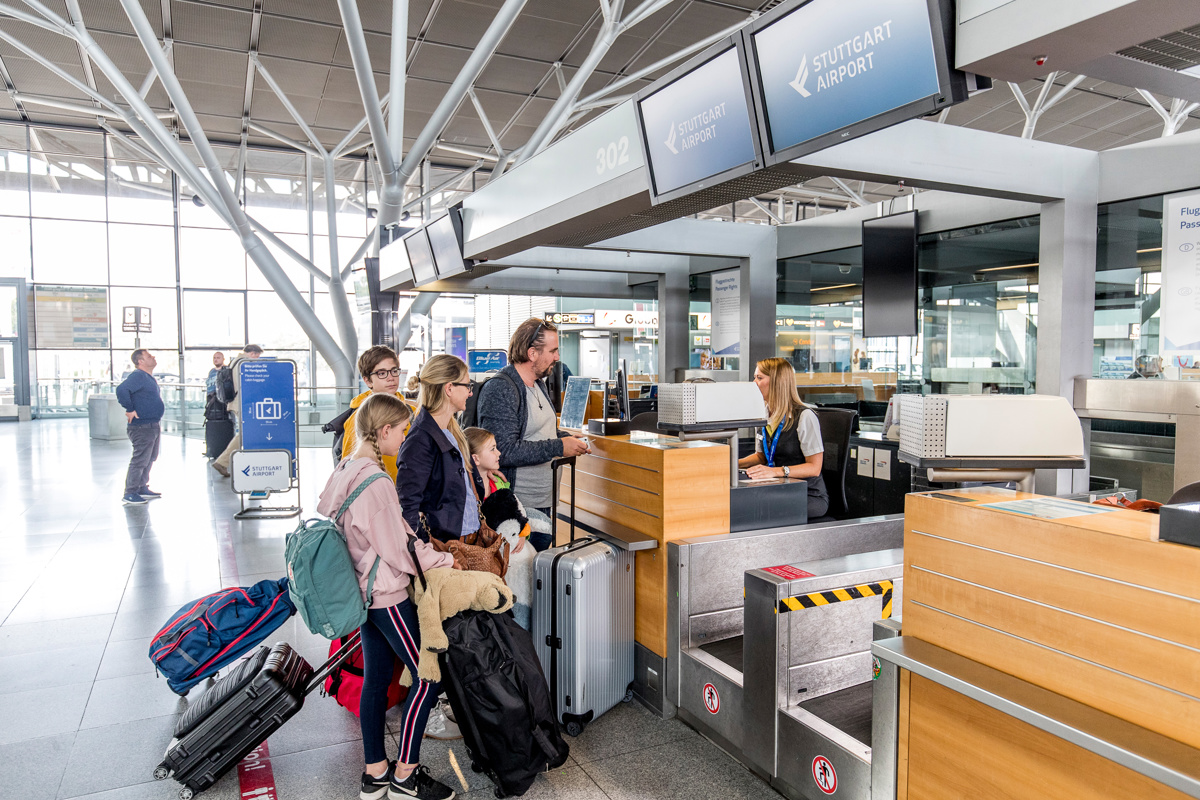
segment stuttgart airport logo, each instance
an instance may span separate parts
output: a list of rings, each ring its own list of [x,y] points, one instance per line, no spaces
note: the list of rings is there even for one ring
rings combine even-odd
[[[809,72],[807,54],[801,58],[801,65],[797,73],[795,80],[788,84],[799,93],[803,98],[807,98],[811,96],[811,92],[807,91],[806,84],[809,77]]]
[[[678,151],[676,147],[677,134],[676,125],[672,122],[669,136],[664,143],[666,146],[673,154],[678,155]]]

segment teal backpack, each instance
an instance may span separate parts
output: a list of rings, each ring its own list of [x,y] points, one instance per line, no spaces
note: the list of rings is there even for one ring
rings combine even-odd
[[[332,520],[318,519],[304,520],[286,539],[285,551],[290,597],[309,630],[332,640],[354,633],[366,620],[380,559],[377,555],[368,577],[366,598],[364,602],[345,536],[337,527],[342,516],[357,497],[375,480],[389,477],[381,471],[364,479],[346,499]]]

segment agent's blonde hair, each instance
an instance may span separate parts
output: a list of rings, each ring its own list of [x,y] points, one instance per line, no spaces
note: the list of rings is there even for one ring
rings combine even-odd
[[[438,354],[429,359],[420,372],[420,385],[419,406],[425,409],[432,415],[437,414],[448,401],[444,388],[451,383],[465,383],[469,381],[469,372],[466,364],[458,357],[448,354]],[[469,445],[456,418],[451,416],[448,428],[460,448],[464,458],[468,458],[470,453]]]
[[[373,393],[361,404],[354,415],[356,436],[360,442],[367,442],[372,446],[376,463],[382,468],[382,455],[378,441],[378,432],[385,426],[405,426],[412,415],[409,406],[394,395],[388,394]]]
[[[759,360],[756,366],[759,371],[768,377],[770,382],[766,400],[769,417],[769,427],[773,430],[782,425],[787,425],[798,419],[800,413],[808,406],[800,399],[795,380],[795,374],[792,365],[785,359],[776,357]]]

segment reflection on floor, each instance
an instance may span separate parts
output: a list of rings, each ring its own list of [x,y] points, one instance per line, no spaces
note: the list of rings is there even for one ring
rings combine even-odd
[[[122,506],[120,497],[130,450],[128,442],[89,440],[85,418],[0,424],[0,621],[0,796],[20,800],[85,797],[108,800],[171,800],[179,785],[151,779],[177,718],[189,701],[171,694],[146,657],[150,637],[182,602],[219,588],[282,575],[283,540],[295,520],[238,522],[232,518],[239,505],[226,480],[207,467],[202,442],[166,437],[150,485],[164,496],[145,506]],[[662,721],[635,704],[612,710],[571,741],[571,759],[564,767],[538,779],[526,797],[580,800],[587,798],[764,798],[778,795],[725,754],[678,721]],[[267,742],[279,800],[356,798],[362,757],[357,720],[330,699],[314,695],[300,713]],[[470,763],[460,742],[439,743],[426,739],[421,755],[433,774],[470,798],[492,798],[488,780],[465,770],[469,790],[464,794],[449,764],[449,749],[464,768]],[[332,467],[327,448],[302,452],[302,495],[306,516],[315,513],[315,498]],[[328,645],[293,617],[273,637],[291,642],[314,665],[324,659]],[[241,797],[233,772],[200,797],[219,800]]]

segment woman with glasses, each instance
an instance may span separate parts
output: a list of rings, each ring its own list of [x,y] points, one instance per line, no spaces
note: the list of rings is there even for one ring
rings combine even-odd
[[[430,358],[420,373],[419,412],[399,453],[397,491],[406,521],[424,538],[428,535],[445,542],[476,532],[479,527],[478,497],[483,495],[482,482],[469,455],[471,451],[455,416],[463,410],[472,392],[467,365],[454,355],[440,354]]]
[[[357,445],[355,422],[357,410],[369,396],[380,393],[393,395],[403,401],[405,396],[399,391],[400,373],[397,355],[391,348],[383,345],[376,345],[363,352],[357,364],[362,380],[369,389],[351,400],[350,407],[351,412],[344,422],[340,445],[340,458],[345,459],[355,452]],[[385,454],[382,457],[382,466],[394,482],[397,476],[397,457]],[[335,448],[339,447],[335,441]]]

